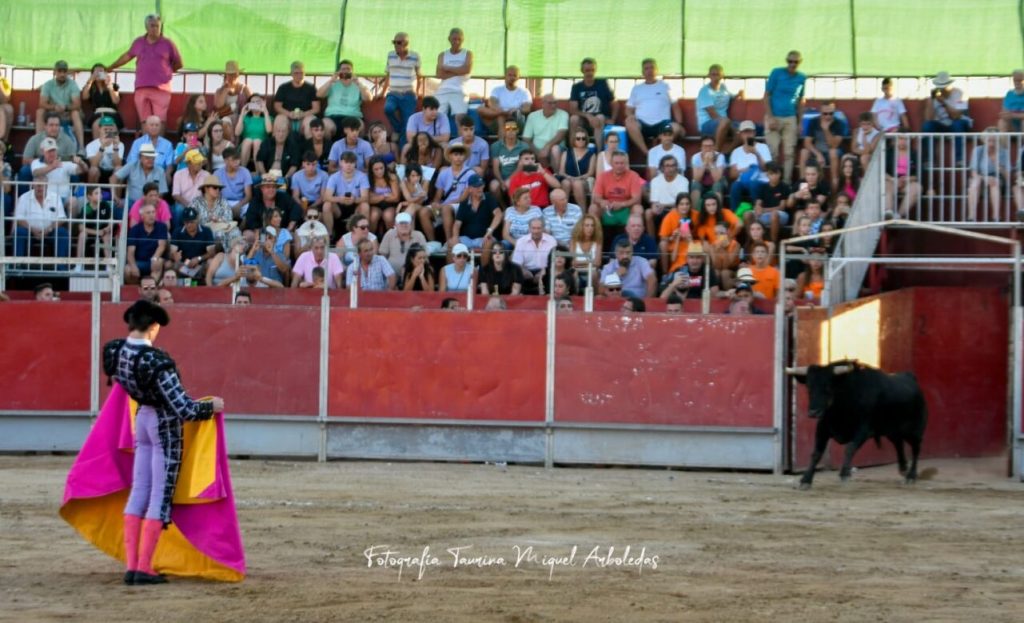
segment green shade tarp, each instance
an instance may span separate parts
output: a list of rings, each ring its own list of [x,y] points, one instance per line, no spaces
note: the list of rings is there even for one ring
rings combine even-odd
[[[48,68],[60,57],[77,69],[114,61],[144,31],[143,18],[161,8],[167,34],[178,45],[188,71],[221,72],[227,59],[237,59],[246,72],[286,74],[291,60],[303,60],[309,73],[331,73],[338,57],[351,59],[361,75],[381,75],[394,33],[409,32],[412,49],[421,54],[424,75],[434,75],[438,53],[447,48],[448,30],[457,26],[465,30],[467,48],[474,52],[474,76],[501,76],[505,63],[518,65],[526,77],[578,77],[581,58],[595,57],[601,76],[638,77],[642,58],[655,57],[663,75],[703,76],[711,63],[721,63],[729,76],[763,76],[782,63],[790,48],[803,53],[803,71],[810,75],[927,76],[944,69],[955,75],[1005,75],[1024,64],[1021,0],[629,0],[310,0],[0,0],[0,63],[24,67]]]

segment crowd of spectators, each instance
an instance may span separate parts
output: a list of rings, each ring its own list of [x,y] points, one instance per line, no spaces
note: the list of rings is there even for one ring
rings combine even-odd
[[[624,296],[631,311],[641,311],[643,298],[662,296],[674,309],[685,298],[773,299],[781,293],[775,250],[784,244],[793,264],[785,268],[801,296],[820,297],[822,257],[829,253],[830,238],[790,244],[786,240],[843,227],[863,172],[883,133],[910,129],[906,109],[885,79],[872,109],[852,122],[829,101],[807,110],[800,52],[793,51],[766,78],[764,119],[733,119],[730,105],[745,94],[728,92],[721,65],[712,65],[696,99],[699,148],[688,157],[681,143],[687,133],[678,100],[650,57],[640,62],[641,76],[625,104],[622,131],[614,125],[621,111],[593,58],[584,58],[565,110],[551,93],[542,95],[538,110],[515,65],[479,108],[469,107],[467,88],[474,60],[460,28],[449,32],[450,48],[439,53],[433,74],[441,81],[435,93],[422,98],[423,61],[404,32],[394,35],[381,91],[387,123],[367,123],[364,110],[373,98],[346,59],[318,90],[306,77],[302,61],[291,62],[289,79],[272,94],[254,93],[241,79],[238,61],[226,62],[223,85],[213,94],[193,94],[175,125],[167,120],[171,76],[183,66],[176,45],[164,35],[159,16],[146,17],[146,32],[109,66],[94,65],[84,90],[69,78],[67,62],[56,62],[53,79],[42,86],[35,135],[25,147],[23,164],[35,185],[16,200],[14,252],[22,256],[33,237],[66,258],[101,240],[105,254],[110,250],[110,228],[62,225],[67,216],[129,214],[125,282],[167,274],[211,286],[344,288],[356,282],[367,290],[433,290],[504,295],[555,294],[560,299],[592,284],[600,296]],[[924,112],[925,132],[963,132],[971,127],[964,96],[945,71],[938,74]],[[971,214],[976,212],[982,190],[997,211],[1002,177],[1011,175],[1008,157],[992,143],[972,152]],[[109,81],[112,70],[134,59],[137,63],[134,103],[143,127],[129,148],[120,140],[119,89]],[[901,145],[896,149],[891,210],[905,216],[921,190],[916,170],[920,156]],[[1016,71],[999,128],[1019,131],[1024,114],[1024,74]],[[9,129],[10,106],[0,101],[0,128]],[[74,178],[91,183],[80,194],[71,193]],[[956,159],[965,158],[963,141],[956,141]],[[94,185],[114,183],[108,195]]]

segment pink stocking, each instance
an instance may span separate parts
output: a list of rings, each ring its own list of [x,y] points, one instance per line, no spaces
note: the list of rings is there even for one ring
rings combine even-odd
[[[142,518],[136,515],[124,514],[124,542],[126,557],[126,570],[133,571],[138,569],[140,529]]]

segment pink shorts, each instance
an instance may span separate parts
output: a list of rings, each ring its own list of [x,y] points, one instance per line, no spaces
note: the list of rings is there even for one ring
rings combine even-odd
[[[147,118],[154,115],[158,117],[166,124],[168,110],[171,99],[171,93],[161,89],[150,87],[144,87],[136,90],[134,94],[134,100],[139,119],[140,126],[144,123]]]

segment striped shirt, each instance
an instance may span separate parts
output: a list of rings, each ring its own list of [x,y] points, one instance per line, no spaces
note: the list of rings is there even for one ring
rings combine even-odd
[[[387,73],[389,77],[389,91],[394,92],[405,92],[414,90],[417,73],[420,67],[420,58],[417,52],[411,51],[408,52],[405,59],[401,59],[395,51],[389,51],[387,59]]]

